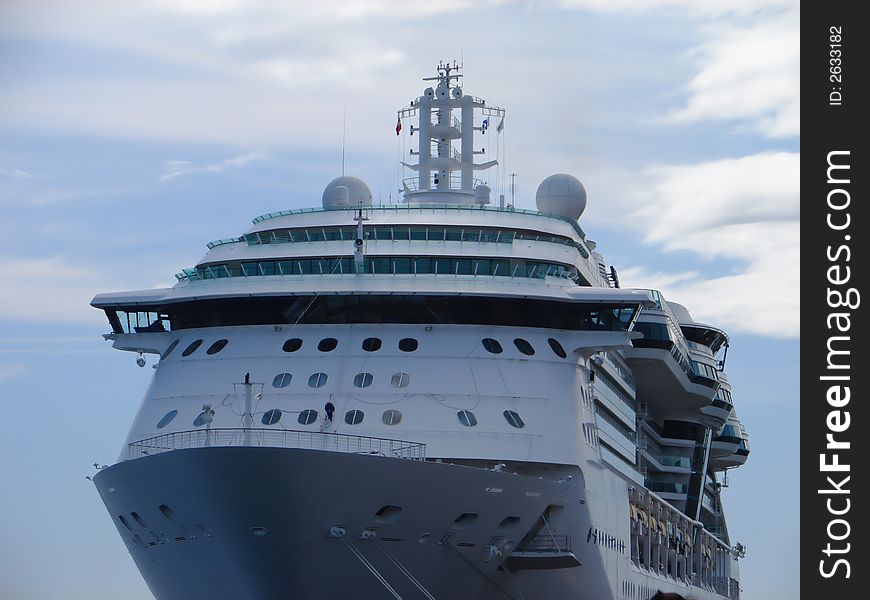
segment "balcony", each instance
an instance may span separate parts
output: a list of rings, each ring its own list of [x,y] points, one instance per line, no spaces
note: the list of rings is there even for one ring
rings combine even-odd
[[[670,482],[663,481],[647,480],[646,483],[646,487],[650,490],[662,494],[670,494],[685,495],[688,491],[688,485],[684,483]]]
[[[666,418],[671,415],[678,415],[709,406],[720,386],[715,371],[710,365],[689,359],[677,343],[669,339],[640,338],[632,340],[632,348],[625,352],[625,357],[643,393],[638,395],[638,399],[654,406],[657,414]],[[644,331],[636,325],[635,330]]]
[[[170,451],[194,448],[219,447],[262,447],[315,450],[369,455],[423,461],[425,457],[426,444],[392,439],[310,431],[282,430],[259,428],[217,428],[192,430],[163,434],[128,444],[125,460],[131,460]]]
[[[506,557],[505,565],[510,571],[529,570],[541,570],[571,568],[582,565],[571,550],[571,538],[566,535],[547,533],[537,534],[521,551],[515,551]]]

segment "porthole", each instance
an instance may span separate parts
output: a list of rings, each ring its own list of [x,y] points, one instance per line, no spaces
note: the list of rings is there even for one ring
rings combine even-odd
[[[370,337],[363,340],[362,345],[362,349],[367,352],[373,352],[377,351],[381,348],[382,342],[379,338],[374,337]]]
[[[503,413],[504,417],[511,426],[519,429],[524,427],[524,422],[517,412],[510,410],[505,410]]]
[[[395,373],[391,378],[391,385],[398,388],[403,388],[408,386],[410,381],[410,376],[406,373]]]
[[[193,342],[183,351],[182,356],[187,357],[193,353],[199,348],[203,341],[202,339],[198,339]]]
[[[463,513],[455,519],[454,524],[454,528],[460,529],[468,527],[475,523],[478,518],[478,513]]]
[[[285,341],[281,349],[285,352],[290,353],[298,351],[303,345],[303,340],[299,338],[292,338]]]
[[[144,528],[148,526],[147,525],[143,518],[136,512],[130,512],[131,516],[140,526]]]
[[[212,344],[208,349],[207,352],[208,355],[213,355],[219,352],[227,345],[228,341],[227,339],[220,339]]]
[[[468,427],[472,427],[477,425],[477,420],[475,415],[471,411],[465,410],[461,410],[457,412],[457,416],[461,424]]]
[[[399,520],[403,511],[403,507],[392,505],[385,505],[378,510],[375,514],[375,521],[379,523],[393,523]]]
[[[173,510],[168,506],[164,504],[160,504],[158,508],[163,515],[170,521],[175,521],[175,514]]]
[[[502,346],[500,344],[497,340],[490,338],[485,338],[481,341],[483,346],[489,353],[498,354],[503,352]]]
[[[132,531],[132,528],[129,523],[123,515],[118,515],[119,520],[128,530]]]
[[[165,359],[172,353],[179,343],[177,339],[171,343],[163,352],[160,357],[161,360]]]
[[[157,424],[157,428],[161,429],[167,425],[178,415],[178,411],[174,409],[164,415]]]
[[[270,409],[264,413],[261,420],[262,424],[267,425],[273,425],[279,422],[281,418],[283,413],[280,409]]]
[[[522,353],[526,355],[531,356],[535,354],[535,351],[531,344],[526,340],[522,338],[517,338],[513,340],[517,349]]]
[[[560,342],[553,338],[548,338],[548,342],[553,352],[558,356],[563,359],[567,357],[567,354]]]
[[[398,347],[401,351],[406,352],[413,352],[417,350],[418,346],[418,341],[413,338],[404,338],[399,341]]]
[[[289,373],[281,373],[275,376],[272,383],[273,387],[278,388],[282,388],[287,387],[291,382],[293,376]]]
[[[305,409],[299,413],[297,420],[300,424],[304,425],[308,425],[316,421],[318,416],[318,411],[311,409]]]
[[[396,425],[400,423],[402,419],[402,413],[397,410],[392,409],[384,412],[382,418],[383,423],[387,425]]]
[[[323,338],[318,344],[318,350],[322,352],[329,352],[333,350],[337,347],[338,343],[337,339],[333,338]]]
[[[370,373],[358,373],[354,378],[353,385],[358,388],[363,388],[367,387],[371,385],[373,381],[373,375]]]
[[[323,387],[326,383],[328,378],[327,374],[321,372],[319,373],[315,373],[310,376],[308,381],[308,385],[313,388],[318,388]]]
[[[355,409],[347,412],[345,416],[345,421],[347,424],[354,425],[358,424],[362,422],[364,418],[364,412],[360,410]]]
[[[520,523],[520,517],[514,516],[507,516],[502,520],[498,526],[499,529],[505,529],[513,527]]]

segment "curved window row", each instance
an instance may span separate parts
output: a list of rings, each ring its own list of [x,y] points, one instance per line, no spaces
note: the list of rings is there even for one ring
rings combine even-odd
[[[354,387],[361,388],[366,388],[372,385],[374,378],[373,374],[366,372],[362,372],[355,375],[353,381]],[[318,372],[310,375],[308,379],[308,386],[314,388],[319,388],[325,386],[328,381],[328,375],[322,372]],[[273,379],[272,384],[273,388],[284,388],[290,385],[293,378],[292,374],[285,372],[277,374]],[[393,375],[390,380],[392,386],[398,388],[403,388],[408,386],[410,382],[410,374],[401,372]]]
[[[228,344],[228,339],[219,339],[210,345],[206,352],[209,355],[213,355],[222,351]],[[188,345],[182,353],[182,357],[186,357],[191,355],[197,351],[203,343],[203,339],[196,339]],[[160,357],[161,361],[170,356],[181,340],[176,339],[164,350]]]
[[[542,279],[547,276],[566,277],[577,277],[570,265],[530,260],[515,260],[513,266],[509,259],[463,258],[443,256],[435,257],[391,256],[365,257],[365,274],[428,274],[498,276]],[[283,275],[310,275],[355,274],[355,269],[352,257],[344,256],[246,262],[237,261],[198,266],[193,269],[186,269],[176,277],[182,279],[207,279]]]
[[[449,324],[506,326],[549,329],[627,331],[632,324],[638,305],[631,302],[578,303],[518,298],[428,296],[424,295],[346,295],[258,297],[189,300],[165,306],[173,330],[249,325],[364,324],[406,324],[429,325]],[[113,308],[105,311],[113,314],[119,309]]]
[[[527,356],[535,356],[535,350],[531,343],[522,338],[515,338],[513,342],[518,351]],[[382,347],[382,340],[373,336],[362,340],[362,349],[367,352],[376,352]],[[398,343],[399,350],[410,353],[416,351],[420,345],[416,338],[402,338]],[[285,341],[282,346],[283,352],[292,353],[298,351],[303,345],[303,340],[299,338],[292,338]],[[484,338],[481,343],[487,351],[494,354],[501,354],[503,349],[500,343],[492,338]],[[319,341],[317,348],[321,352],[330,352],[336,349],[338,345],[338,340],[334,338],[324,338]],[[228,345],[228,339],[221,339],[214,342],[205,353],[209,355],[217,354]],[[548,338],[548,342],[553,352],[561,358],[566,358],[567,354],[559,342],[553,338]],[[203,339],[196,339],[182,353],[183,358],[189,356],[198,350],[203,343]],[[715,371],[707,365],[692,361],[693,370],[701,376],[700,370],[705,368],[713,373],[712,377],[715,378]],[[161,355],[161,359],[167,358],[179,344],[179,340],[174,340]],[[283,386],[273,382],[274,387],[285,387],[289,382],[289,374],[283,374],[288,375],[288,379]]]
[[[382,339],[375,337],[370,337],[363,340],[361,346],[364,351],[369,352],[375,352],[381,349],[382,345]],[[404,352],[413,352],[418,349],[419,343],[415,338],[403,338],[398,343],[398,348]],[[303,340],[299,338],[292,338],[285,341],[282,347],[283,352],[292,353],[297,351],[303,346]],[[320,352],[332,352],[338,345],[338,341],[334,338],[325,338],[320,340],[317,347]],[[221,341],[226,345],[226,339]]]
[[[527,230],[509,230],[487,227],[428,226],[372,226],[365,229],[365,238],[369,240],[398,241],[455,241],[489,243],[511,243],[515,240],[538,241],[563,244],[577,247],[585,252],[582,246],[569,237],[555,235]],[[278,229],[246,234],[236,241],[245,241],[250,245],[328,241],[354,241],[358,235],[356,227],[333,227]]]
[[[500,354],[504,351],[500,342],[492,338],[482,338],[481,343],[485,350],[492,354]],[[529,356],[535,355],[535,350],[531,343],[522,338],[515,338],[513,342],[518,351],[523,354]],[[559,341],[553,338],[548,338],[548,344],[555,355],[561,358],[567,358],[567,354]]]
[[[285,412],[276,408],[267,410],[261,416],[261,424],[268,426],[279,424]],[[382,423],[391,426],[398,425],[403,420],[401,411],[394,409],[388,409],[382,413]],[[461,410],[457,412],[458,422],[467,427],[474,427],[479,423],[476,416],[471,410]],[[526,427],[524,421],[515,410],[504,410],[502,414],[510,426],[519,429]],[[316,422],[319,414],[317,410],[311,409],[305,409],[298,413],[297,422],[302,425],[309,425]],[[365,416],[364,410],[353,409],[346,412],[344,422],[350,425],[356,425],[362,422]],[[199,427],[212,422],[215,411],[209,407],[203,410],[194,420],[193,425]],[[157,424],[158,429],[165,427],[178,415],[178,410],[174,409],[164,415]]]

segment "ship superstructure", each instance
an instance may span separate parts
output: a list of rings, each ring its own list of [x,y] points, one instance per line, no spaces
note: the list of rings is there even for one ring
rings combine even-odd
[[[458,65],[441,64],[431,86],[400,112],[396,132],[415,140],[404,164],[414,175],[405,181],[400,205],[374,205],[369,187],[359,178],[341,175],[325,187],[321,208],[263,214],[240,236],[211,242],[202,261],[180,272],[173,288],[97,295],[92,304],[107,314],[114,348],[158,357],[151,382],[117,463],[100,471],[93,479],[131,555],[157,599],[231,598],[650,599],[660,592],[696,599],[739,598],[737,563],[743,552],[728,530],[720,495],[724,473],[747,460],[749,439],[736,415],[724,369],[729,336],[716,327],[696,322],[684,306],[668,302],[655,290],[626,289],[579,224],[587,194],[577,178],[559,173],[543,180],[536,195],[537,211],[491,204],[491,189],[481,178],[499,159],[476,162],[475,136],[503,126],[505,111],[463,91]]]

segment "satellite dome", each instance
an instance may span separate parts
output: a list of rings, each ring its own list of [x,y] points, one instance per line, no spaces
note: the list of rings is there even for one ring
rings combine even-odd
[[[587,196],[585,188],[577,178],[567,174],[554,174],[544,179],[539,186],[536,195],[536,204],[539,211],[558,215],[577,220],[585,210],[587,203]]]
[[[372,194],[369,188],[365,182],[357,177],[347,176],[341,176],[331,181],[324,190],[322,198],[322,205],[324,209],[354,208],[361,205],[366,206],[372,206]]]

